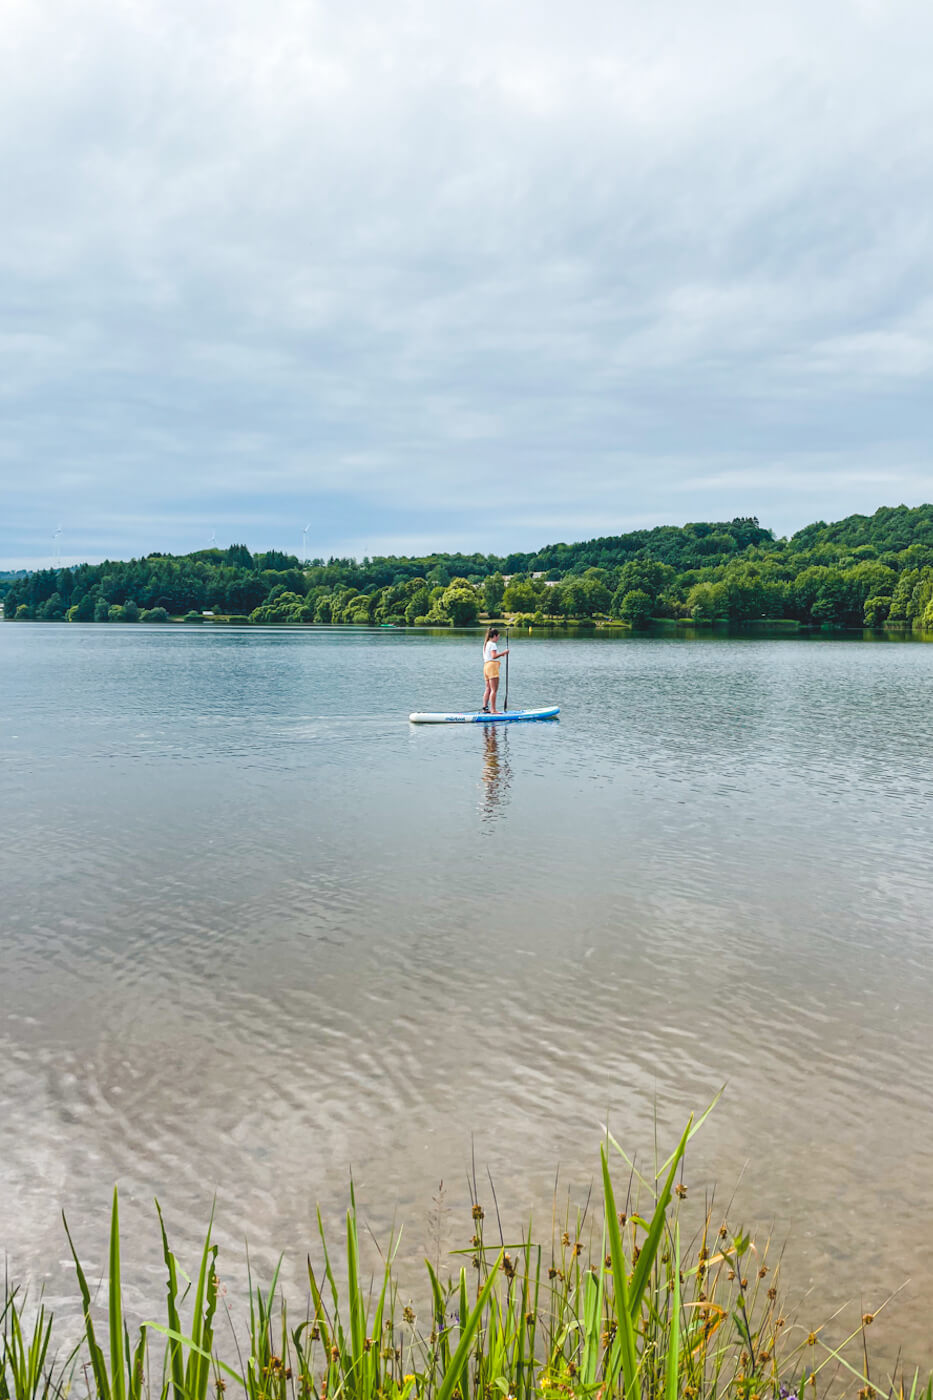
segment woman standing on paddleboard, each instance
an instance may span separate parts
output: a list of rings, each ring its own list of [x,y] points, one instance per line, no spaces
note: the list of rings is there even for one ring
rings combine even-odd
[[[499,629],[491,626],[487,631],[483,649],[485,688],[482,707],[483,713],[497,714],[496,701],[499,682],[500,661],[501,657],[508,655],[508,648],[498,651]]]

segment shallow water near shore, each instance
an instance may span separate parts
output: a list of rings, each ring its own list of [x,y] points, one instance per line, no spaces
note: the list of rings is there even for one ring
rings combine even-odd
[[[557,724],[412,728],[408,711],[476,707],[482,689],[479,635],[18,625],[0,627],[0,876],[0,1240],[13,1276],[46,1279],[53,1300],[70,1288],[59,1211],[100,1261],[112,1183],[120,1182],[129,1283],[139,1300],[154,1293],[158,1259],[152,1197],[158,1195],[182,1255],[200,1238],[215,1192],[222,1256],[241,1256],[244,1235],[261,1267],[287,1249],[286,1276],[299,1278],[318,1204],[337,1223],[352,1171],[360,1204],[377,1235],[402,1220],[413,1258],[426,1246],[431,1199],[443,1177],[452,1247],[469,1236],[466,1171],[491,1169],[501,1207],[516,1222],[534,1206],[548,1221],[555,1168],[575,1199],[586,1196],[604,1124],[643,1161],[728,1085],[687,1160],[691,1197],[738,1184],[732,1222],[769,1221],[788,1243],[787,1280],[814,1322],[848,1299],[862,1311],[911,1278],[877,1333],[882,1348],[933,1366],[926,1305],[933,1285],[933,1041],[929,1029],[933,888],[928,872],[933,765],[933,646],[831,640],[524,638],[514,641],[509,703],[562,705]]]

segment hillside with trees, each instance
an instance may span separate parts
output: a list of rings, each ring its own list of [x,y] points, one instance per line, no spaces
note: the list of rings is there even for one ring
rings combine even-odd
[[[639,629],[654,619],[692,620],[695,624],[793,621],[807,626],[933,628],[933,505],[883,507],[870,516],[854,515],[834,523],[817,522],[780,541],[754,518],[660,527],[505,556],[452,554],[302,561],[277,551],[254,554],[243,544],[181,556],[151,554],[143,559],[40,571],[4,578],[6,620],[105,622],[165,622],[174,617],[199,623],[206,613],[258,624],[472,625],[482,617],[518,616],[534,624],[617,620]]]

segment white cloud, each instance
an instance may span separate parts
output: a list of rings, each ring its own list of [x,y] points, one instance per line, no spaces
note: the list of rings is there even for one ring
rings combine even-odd
[[[419,3],[174,0],[12,0],[0,19],[0,179],[7,205],[0,259],[1,553],[22,558],[49,517],[67,515],[90,549],[115,493],[127,511],[126,548],[144,535],[155,504],[174,503],[163,531],[185,544],[195,514],[230,507],[251,544],[288,543],[289,521],[341,496],[327,527],[335,544],[369,535],[368,511],[398,512],[381,537],[413,549],[456,514],[471,537],[487,525],[481,503],[491,494],[508,505],[517,531],[562,538],[611,512],[670,520],[672,500],[697,519],[731,507],[782,528],[883,503],[906,461],[923,497],[933,348],[930,202],[933,99],[921,57],[933,36],[933,13],[918,0],[790,2],[768,10],[723,0],[707,4],[465,0]],[[880,461],[871,482],[853,473],[853,442]],[[897,451],[892,454],[892,394],[897,395]],[[120,552],[114,532],[95,551]],[[260,523],[283,538],[255,538]]]

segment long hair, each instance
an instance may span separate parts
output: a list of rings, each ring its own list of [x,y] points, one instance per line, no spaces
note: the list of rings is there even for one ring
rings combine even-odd
[[[484,644],[490,641],[493,637],[497,637],[500,635],[498,627],[493,626],[489,626],[484,640]]]

